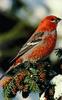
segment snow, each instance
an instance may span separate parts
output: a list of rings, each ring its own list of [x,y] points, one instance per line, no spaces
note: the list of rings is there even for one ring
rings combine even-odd
[[[45,92],[41,95],[40,100],[45,100],[45,96],[44,98],[45,93]]]
[[[58,100],[60,96],[61,98],[62,94],[62,75],[60,74],[56,76],[49,82],[53,85],[55,85],[55,91],[54,96],[54,100]],[[40,100],[45,100],[45,96],[44,98],[45,93],[45,92],[41,95]]]
[[[60,75],[55,76],[51,81],[51,84],[54,85],[55,85],[55,89],[54,100],[58,100],[61,95],[62,97],[62,75],[58,74]]]
[[[16,96],[14,96],[16,97],[11,100],[39,100],[39,93],[35,92],[37,93],[34,92],[30,93],[28,97],[27,98],[23,98],[22,96],[22,92],[19,91],[19,93],[18,91]]]
[[[22,96],[22,92],[18,91],[15,97],[10,100],[39,100],[39,93],[36,92],[36,93],[33,92],[29,94],[30,95],[26,98],[23,98]],[[3,88],[0,87],[0,100],[5,100],[3,94]]]

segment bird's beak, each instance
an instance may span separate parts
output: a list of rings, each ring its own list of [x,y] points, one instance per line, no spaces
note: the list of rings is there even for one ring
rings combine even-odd
[[[57,23],[61,21],[62,19],[60,18],[56,18],[55,22]]]

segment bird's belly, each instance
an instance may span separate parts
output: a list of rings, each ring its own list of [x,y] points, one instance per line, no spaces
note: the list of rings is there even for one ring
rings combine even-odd
[[[24,59],[27,60],[31,61],[32,62],[38,61],[40,59],[44,59],[42,58],[46,57],[51,53],[55,46],[56,42],[56,37],[55,36],[51,37],[51,36],[47,38],[49,39],[46,39],[43,43],[39,43],[38,45],[34,47],[24,55]]]

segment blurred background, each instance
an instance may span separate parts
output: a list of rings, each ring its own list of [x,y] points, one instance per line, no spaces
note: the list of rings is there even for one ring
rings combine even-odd
[[[43,19],[45,16],[50,15],[54,15],[59,17],[62,18],[62,0],[0,0],[0,68],[2,71],[6,71],[9,67],[9,63],[16,55],[20,49],[23,44],[24,44],[34,31],[36,28],[41,19]],[[62,39],[62,25],[60,22],[59,25],[57,29],[58,33],[58,37],[57,46],[60,47],[61,47]]]

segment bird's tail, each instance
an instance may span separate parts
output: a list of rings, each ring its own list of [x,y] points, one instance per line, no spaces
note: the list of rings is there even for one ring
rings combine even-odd
[[[16,59],[16,61],[11,65],[13,66],[9,66],[11,67],[0,77],[0,86],[4,86],[4,84],[8,83],[12,77],[13,76],[9,76],[9,72],[11,74],[14,69],[18,67],[18,65],[22,64],[23,63],[22,58],[20,58]]]

